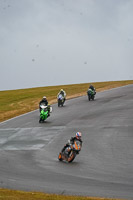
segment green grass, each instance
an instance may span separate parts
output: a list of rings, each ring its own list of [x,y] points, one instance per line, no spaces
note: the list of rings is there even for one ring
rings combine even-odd
[[[38,104],[40,100],[41,100],[43,96],[46,96],[49,102],[50,103],[54,103],[58,100],[56,98],[59,91],[62,88],[66,91],[67,95],[67,99],[80,96],[82,95],[86,95],[86,92],[90,84],[91,83],[86,83],[82,84],[74,84],[70,85],[54,86],[42,87],[26,89],[15,90],[1,91],[0,92],[0,122],[25,113],[32,111],[38,108]],[[126,80],[128,81],[123,81],[103,82],[99,82],[93,83],[97,91],[101,91],[112,88],[130,84],[133,84],[133,80]]]

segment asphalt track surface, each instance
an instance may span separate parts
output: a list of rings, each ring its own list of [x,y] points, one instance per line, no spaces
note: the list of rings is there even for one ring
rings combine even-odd
[[[53,111],[51,115],[45,123],[39,124],[39,110],[23,115],[0,124],[0,188],[5,188],[29,191],[37,191],[69,195],[96,196],[103,197],[120,198],[133,199],[133,85],[127,86],[102,92],[97,93],[95,100],[89,102],[86,96],[81,97],[69,100],[67,100],[65,106],[58,108],[57,104],[52,105]],[[70,137],[75,135],[76,131],[81,131],[82,133],[83,146],[81,152],[72,163],[66,163],[58,161],[58,154],[59,152]]]

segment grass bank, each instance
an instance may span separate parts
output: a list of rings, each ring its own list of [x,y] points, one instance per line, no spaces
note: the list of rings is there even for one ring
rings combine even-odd
[[[102,198],[92,197],[87,197],[71,196],[57,195],[53,194],[53,195],[41,193],[35,192],[29,192],[19,191],[4,189],[0,189],[0,200],[119,200],[117,199]]]
[[[12,90],[4,91],[0,91],[0,122],[25,113],[38,109],[38,104],[40,100],[41,100],[43,96],[47,96],[47,98],[50,104],[57,102],[56,98],[59,91],[62,87],[66,92],[67,94],[67,99],[68,99],[84,95],[86,95],[86,92],[90,84],[91,83],[86,83],[82,84],[76,84],[68,85],[54,86],[42,87],[26,89]],[[106,90],[112,88],[114,88],[130,84],[133,84],[133,80],[126,80],[128,81],[123,81],[103,82],[97,82],[93,83],[94,87],[96,88],[97,92]]]

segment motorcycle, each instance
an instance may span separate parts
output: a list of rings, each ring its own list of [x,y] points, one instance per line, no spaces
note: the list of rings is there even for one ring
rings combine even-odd
[[[58,99],[58,107],[61,106],[63,107],[65,100],[62,94],[59,94]]]
[[[65,161],[69,163],[73,161],[75,158],[78,153],[79,155],[79,153],[81,150],[81,142],[79,140],[75,140],[74,143],[75,144],[71,144],[69,143],[68,147],[67,145],[64,151],[59,153],[58,157],[59,161]],[[69,140],[68,142],[70,142]]]
[[[94,100],[96,92],[93,90],[89,88],[87,92],[89,102],[90,100]]]
[[[51,112],[52,114],[52,107],[49,105],[47,106],[43,104],[41,104],[40,107],[40,116],[39,123],[44,122],[50,115]]]

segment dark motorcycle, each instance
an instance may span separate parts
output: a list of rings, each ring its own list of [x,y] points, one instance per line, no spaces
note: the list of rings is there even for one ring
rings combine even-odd
[[[60,152],[58,157],[59,161],[65,161],[70,163],[71,162],[75,159],[76,155],[79,154],[80,150],[81,152],[81,146],[82,146],[80,141],[79,140],[75,140],[74,143],[75,144],[69,144],[65,149],[63,152]]]
[[[58,107],[61,106],[63,107],[65,100],[62,94],[59,94],[58,99]]]
[[[87,92],[89,102],[90,100],[94,100],[96,92],[93,90],[89,88]]]

